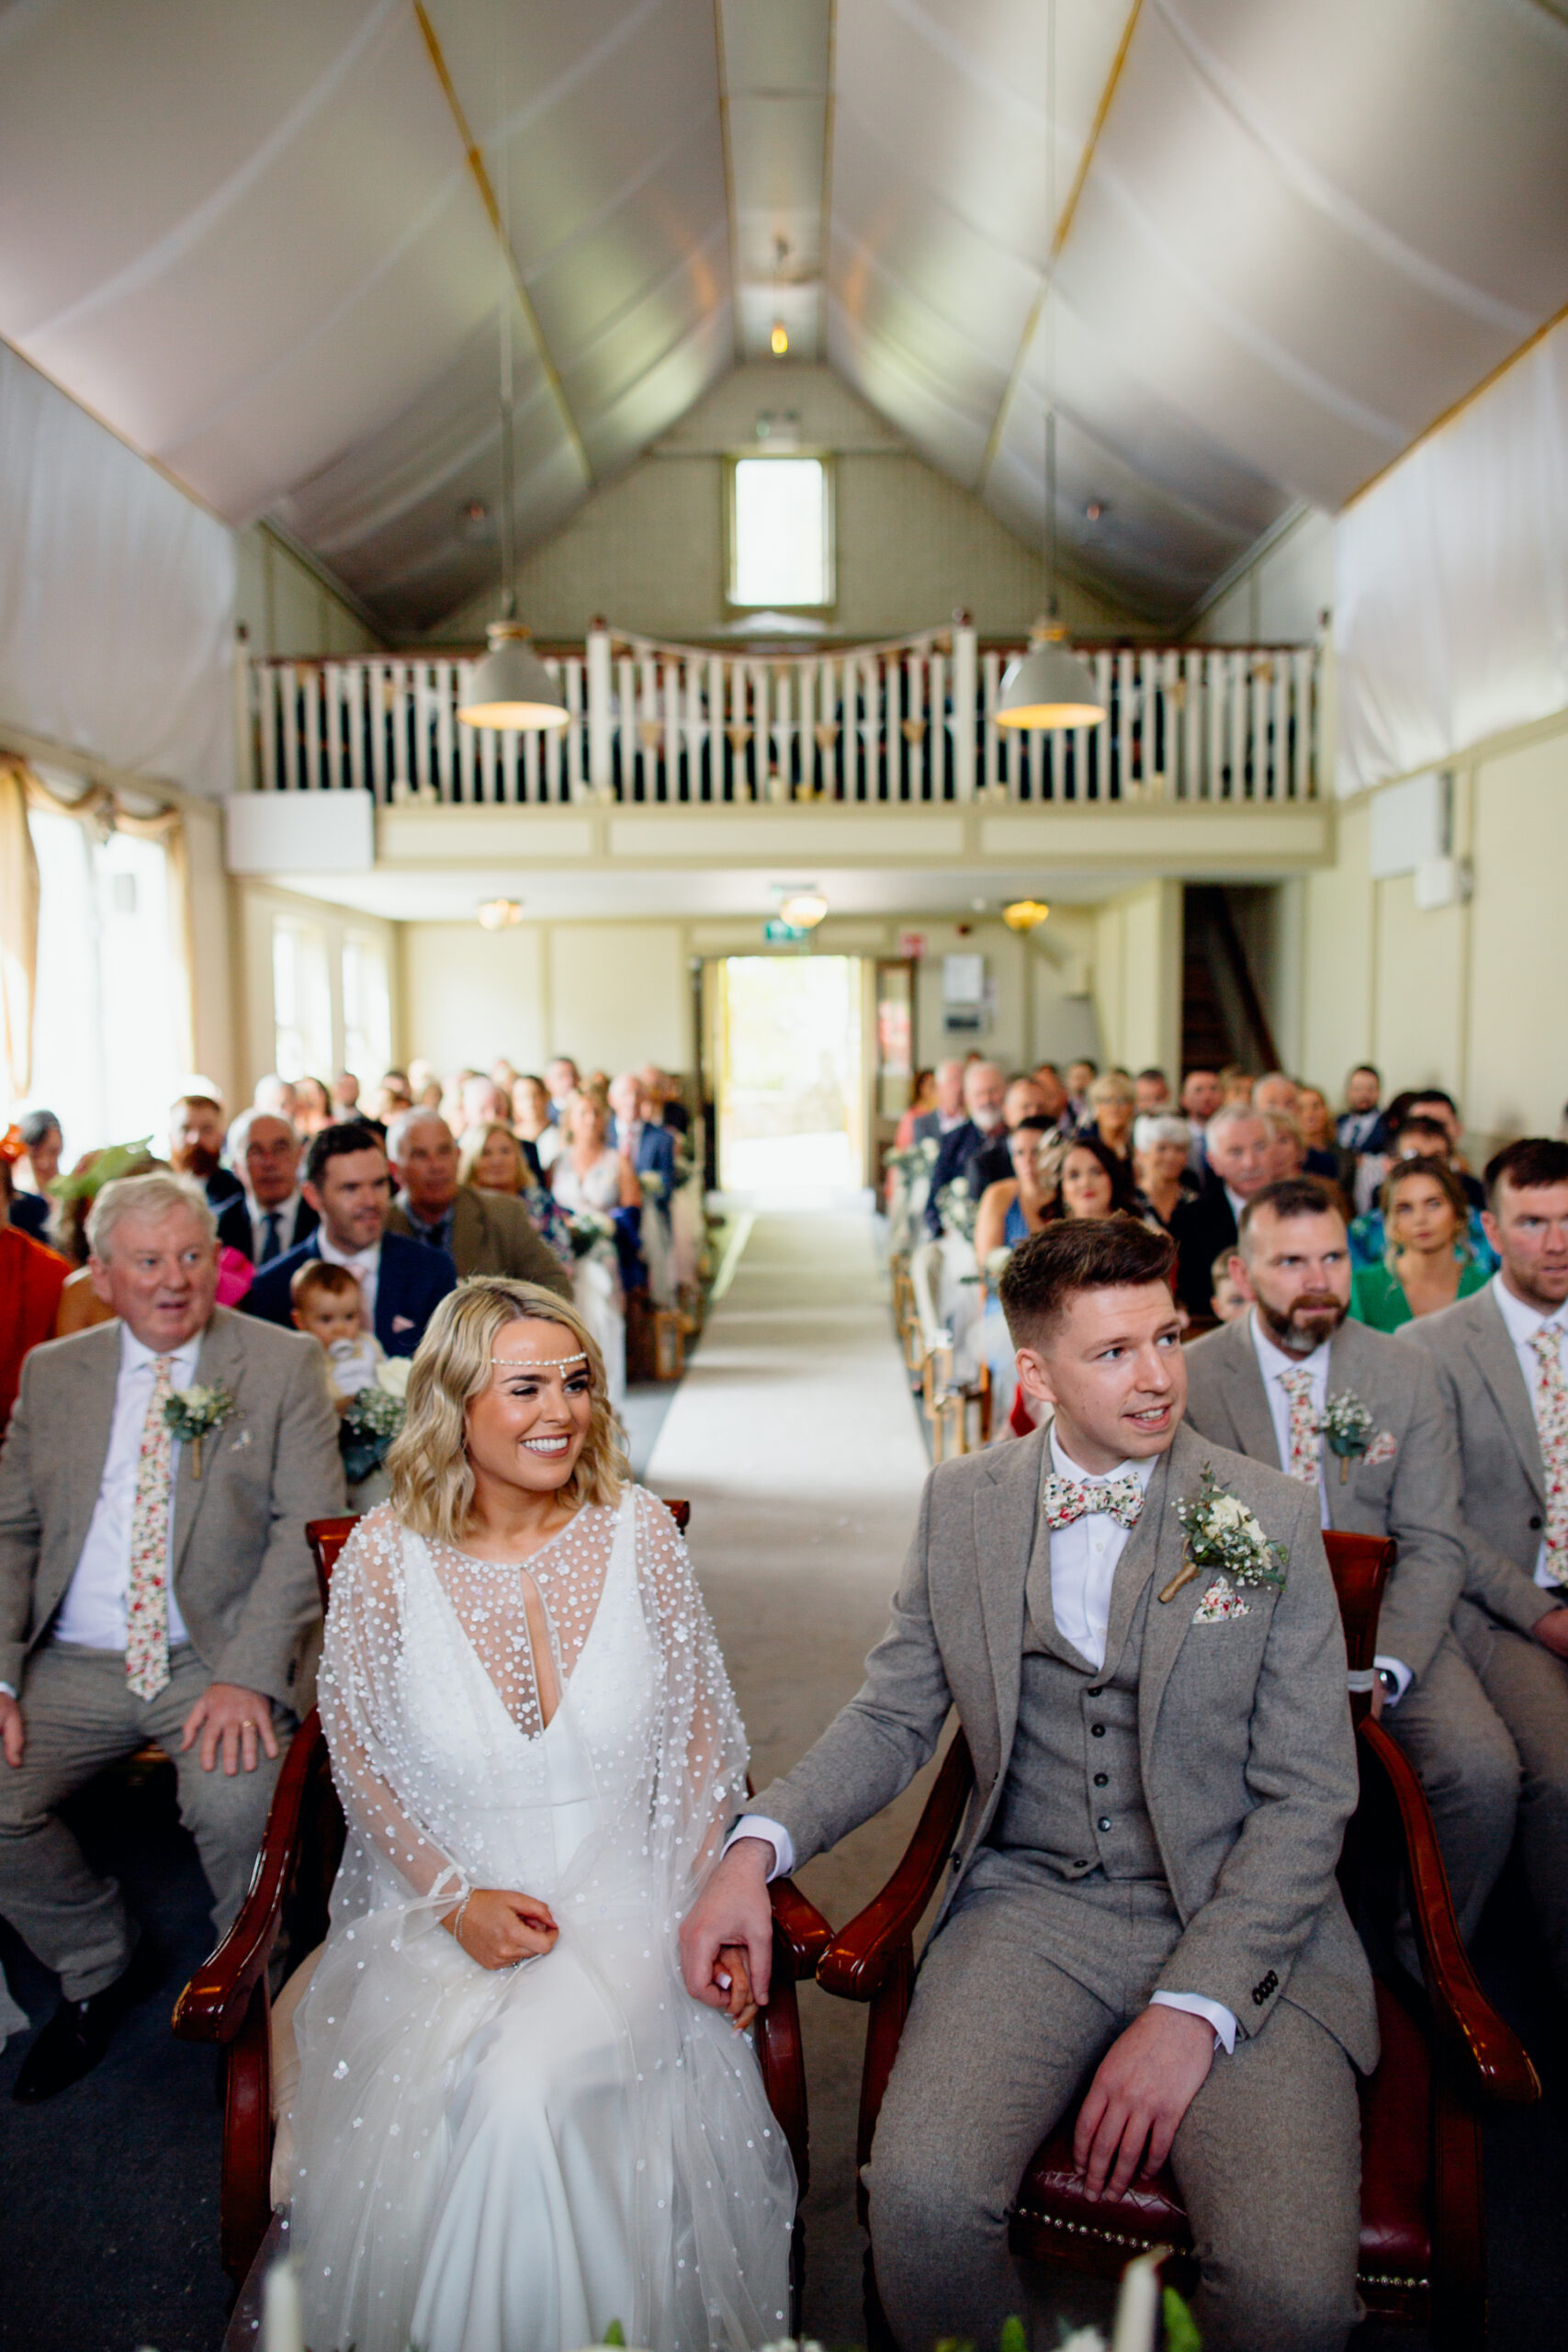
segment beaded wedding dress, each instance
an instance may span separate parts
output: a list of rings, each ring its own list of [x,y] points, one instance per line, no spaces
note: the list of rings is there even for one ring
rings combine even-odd
[[[296,2023],[301,2061],[292,2231],[312,2352],[571,2352],[620,2321],[627,2342],[664,2352],[743,2352],[785,2333],[794,2171],[749,2041],[684,1992],[678,1969],[677,1923],[745,1790],[746,1742],[715,1636],[677,1530],[655,1498],[628,1486],[618,1507],[586,1507],[525,1567],[484,1562],[405,1532],[387,1506],[360,1523],[335,1569],[320,1682],[321,1708],[349,1828],[328,1939]],[[561,1933],[549,1954],[496,1973],[478,1966],[438,1922],[469,1886],[522,1891],[547,1901]],[[549,1631],[548,1657],[536,1660],[524,1605],[531,1592]]]

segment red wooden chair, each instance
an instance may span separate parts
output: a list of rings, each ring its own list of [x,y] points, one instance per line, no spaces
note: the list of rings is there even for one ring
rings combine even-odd
[[[1529,2059],[1477,1984],[1459,1935],[1427,1805],[1413,1769],[1371,1711],[1368,1694],[1352,1690],[1360,1769],[1360,1801],[1348,1833],[1341,1878],[1353,1908],[1405,1888],[1425,1979],[1427,2015],[1387,1976],[1375,1978],[1382,2054],[1377,2072],[1361,2086],[1363,2162],[1359,2290],[1370,2312],[1383,2321],[1425,2325],[1438,2352],[1468,2352],[1484,2342],[1485,2274],[1480,2112],[1487,2105],[1533,2103],[1540,2090]],[[869,2004],[856,2162],[865,2165],[913,1988],[915,1932],[951,1862],[974,1777],[963,1735],[953,1741],[908,1849],[883,1891],[832,1939],[818,1963],[818,1981],[828,1992]],[[1089,2202],[1072,2164],[1070,2117],[1035,2153],[1020,2185],[1010,2233],[1014,2252],[1031,2260],[1110,2278],[1151,2246],[1171,2248],[1170,2277],[1190,2286],[1196,2275],[1190,2234],[1168,2166],[1154,2183],[1137,2177],[1121,2199]],[[1325,1539],[1341,1607],[1352,1678],[1371,1680],[1381,1594],[1396,1547],[1388,1540],[1328,1532]],[[891,2343],[866,2255],[866,2336],[874,2352]]]
[[[180,1994],[174,2011],[174,2031],[184,2040],[218,2044],[222,2053],[224,2112],[220,2230],[222,2266],[243,2291],[231,2339],[254,2347],[261,2274],[282,2241],[274,2215],[270,2182],[275,2138],[269,1964],[286,1920],[296,1958],[312,1955],[326,1935],[329,1898],[346,1834],[319,1713],[313,1711],[294,1736],[272,1803],[265,1839],[243,1907],[221,1942]],[[809,2177],[807,2091],[795,1987],[810,1976],[831,1932],[828,1924],[788,1879],[773,1883],[774,1947],[773,1992],[754,2029],[767,2097],[791,2149],[803,2199]],[[313,1521],[306,1528],[325,1602],[333,1568],[357,1520],[344,1515]],[[803,2264],[802,2225],[796,2219],[792,2266],[792,2333],[798,2335]],[[683,1532],[689,1521],[690,1504],[677,1499],[667,1505]]]

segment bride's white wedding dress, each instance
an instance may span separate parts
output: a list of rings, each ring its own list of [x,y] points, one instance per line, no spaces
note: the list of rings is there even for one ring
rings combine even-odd
[[[592,1332],[605,1363],[607,1389],[613,1409],[619,1411],[626,1395],[626,1340],[625,1299],[620,1278],[618,1254],[613,1239],[606,1238],[573,1261],[574,1304]],[[568,1149],[561,1150],[552,1166],[550,1181],[554,1198],[569,1215],[588,1208],[608,1216],[620,1205],[621,1155],[607,1148],[581,1177]]]
[[[743,2352],[785,2333],[794,2172],[749,2041],[684,1992],[678,1969],[677,1922],[745,1789],[745,1735],[683,1544],[661,1504],[629,1486],[618,1508],[587,1507],[525,1566],[489,1563],[406,1532],[385,1506],[355,1530],[333,1575],[320,1701],[350,1833],[333,1899],[333,1928],[296,2024],[301,2059],[292,2231],[312,2352],[560,2352],[603,2340],[610,2322],[655,2352]],[[552,1952],[502,1972],[482,1970],[438,1923],[468,1886],[524,1891],[548,1903],[561,1933]],[[524,1600],[531,1584],[550,1630],[543,1706]]]

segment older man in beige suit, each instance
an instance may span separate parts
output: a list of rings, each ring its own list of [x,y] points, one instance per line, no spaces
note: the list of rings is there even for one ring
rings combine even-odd
[[[1007,2256],[1007,2213],[1031,2151],[1081,2094],[1074,2149],[1092,2196],[1171,2157],[1201,2256],[1203,2339],[1210,2352],[1337,2352],[1355,2322],[1359,2165],[1356,2072],[1376,2063],[1377,2033],[1370,1973],[1337,1893],[1335,1867],[1358,1787],[1340,1623],[1313,1500],[1297,1482],[1198,1439],[1180,1424],[1186,1388],[1168,1238],[1125,1219],[1051,1225],[1015,1251],[1001,1288],[1023,1388],[1055,1411],[1048,1430],[933,1471],[887,1634],[871,1657],[863,1688],[793,1772],[761,1793],[682,1929],[687,1988],[717,2007],[729,1969],[721,1947],[745,1945],[754,1984],[765,1994],[770,1951],[766,1878],[831,1846],[897,1794],[931,1753],[953,1709],[975,1758],[976,1787],[882,2112],[868,2177],[873,2254],[886,2311],[906,2352],[957,2334],[990,2345],[1019,2294]],[[1238,1527],[1255,1570],[1273,1561],[1278,1585],[1207,1561],[1190,1574],[1179,1503]]]
[[[1472,1694],[1474,1679],[1451,1625],[1467,1571],[1461,1532],[1458,1449],[1429,1361],[1420,1352],[1348,1318],[1352,1262],[1338,1195],[1317,1179],[1299,1177],[1271,1182],[1244,1205],[1231,1270],[1250,1312],[1192,1343],[1187,1351],[1189,1425],[1201,1434],[1303,1481],[1314,1494],[1324,1526],[1394,1538],[1400,1549],[1380,1616],[1374,1699],[1419,1773],[1430,1803],[1463,1934],[1472,1934],[1513,1838],[1516,1770],[1499,1768],[1493,1743],[1476,1736]],[[1368,1415],[1352,1451],[1337,1455],[1323,1425],[1331,1400],[1354,1400]]]
[[[100,1193],[88,1226],[94,1286],[120,1319],[35,1351],[27,1360],[0,1470],[0,1912],[61,1980],[61,2004],[24,2061],[13,2095],[29,2104],[62,2089],[98,2063],[120,2009],[142,1986],[134,1930],[116,1885],[92,1870],[56,1809],[99,1770],[152,1740],[175,1759],[182,1816],[196,1838],[221,1932],[239,1906],[254,1863],[292,1715],[298,1659],[320,1608],[303,1530],[308,1520],[344,1509],[343,1474],[321,1351],[310,1340],[216,1307],[217,1249],[212,1212],[191,1180],[156,1175],[112,1182]],[[196,1418],[183,1437],[169,1420],[170,1403]]]
[[[388,1218],[389,1229],[426,1242],[452,1257],[460,1279],[486,1273],[534,1282],[570,1300],[573,1280],[534,1225],[522,1201],[458,1182],[458,1147],[446,1120],[434,1112],[415,1108],[394,1119],[389,1131],[388,1148],[399,1191]]]

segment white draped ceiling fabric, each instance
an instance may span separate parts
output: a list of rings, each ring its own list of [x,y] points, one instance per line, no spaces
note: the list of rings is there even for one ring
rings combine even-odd
[[[1566,323],[1541,340],[1457,417],[1432,435],[1339,517],[1335,531],[1335,625],[1339,707],[1338,788],[1346,793],[1434,764],[1490,737],[1568,707],[1568,327]]]
[[[34,0],[0,15],[0,333],[230,521],[280,520],[396,632],[431,626],[497,581],[497,285],[510,283],[520,543],[535,542],[670,428],[713,381],[785,323],[793,356],[828,360],[928,458],[1032,540],[1043,525],[1042,414],[1054,336],[1064,559],[1131,611],[1172,628],[1301,500],[1335,510],[1556,312],[1568,282],[1568,21],[1544,0],[1060,0],[1054,88],[1044,0],[278,0],[259,10],[185,0]],[[1046,141],[1055,107],[1058,218],[1046,220]]]

